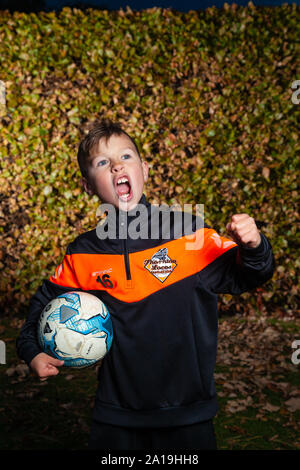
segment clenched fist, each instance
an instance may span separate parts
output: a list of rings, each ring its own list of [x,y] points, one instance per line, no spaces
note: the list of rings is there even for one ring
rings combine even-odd
[[[47,377],[56,375],[60,372],[58,368],[64,364],[64,361],[55,358],[45,353],[39,353],[31,360],[30,367],[36,376],[37,375],[41,380],[45,380]]]
[[[261,236],[254,219],[247,214],[236,214],[231,217],[231,222],[226,225],[226,229],[228,233],[237,244],[250,248],[256,248],[260,244],[261,240]]]

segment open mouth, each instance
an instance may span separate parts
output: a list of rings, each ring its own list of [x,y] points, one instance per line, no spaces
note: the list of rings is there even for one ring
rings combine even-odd
[[[132,197],[132,191],[130,182],[127,176],[120,176],[115,182],[115,186],[118,197],[123,201],[129,201]]]

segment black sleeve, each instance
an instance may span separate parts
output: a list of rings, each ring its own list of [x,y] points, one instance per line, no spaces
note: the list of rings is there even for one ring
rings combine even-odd
[[[248,248],[240,246],[236,246],[230,249],[217,258],[199,273],[201,279],[213,293],[219,293],[240,294],[260,286],[272,277],[275,266],[272,248],[267,238],[264,234],[261,233],[261,242],[259,246],[255,248]]]
[[[55,270],[55,274],[48,279],[44,281],[30,300],[28,316],[24,324],[16,341],[17,354],[22,359],[29,365],[29,364],[34,357],[42,351],[39,345],[37,333],[38,323],[39,318],[45,306],[53,299],[64,293],[72,291],[81,290],[76,278],[72,263],[69,262],[68,255],[72,253],[72,249],[76,242],[76,240],[67,246],[66,253],[61,263]]]

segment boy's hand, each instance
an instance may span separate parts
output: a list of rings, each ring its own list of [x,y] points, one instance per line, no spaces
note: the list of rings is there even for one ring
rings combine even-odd
[[[261,237],[258,229],[255,223],[255,220],[247,214],[236,214],[231,217],[231,222],[226,225],[226,229],[235,242],[240,245],[250,248],[255,248],[259,245],[261,241]]]
[[[55,358],[45,353],[39,353],[34,357],[30,363],[30,367],[35,374],[41,379],[46,379],[47,377],[56,375],[60,372],[57,367],[64,365],[64,361]]]

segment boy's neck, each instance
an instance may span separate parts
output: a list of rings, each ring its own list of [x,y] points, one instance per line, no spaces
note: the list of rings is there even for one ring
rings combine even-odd
[[[121,214],[126,215],[129,217],[136,216],[136,207],[141,204],[141,205],[145,205],[147,204],[147,200],[145,195],[143,193],[137,205],[132,208],[128,211],[124,211],[118,208],[117,208],[116,212],[121,215]]]

